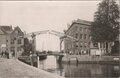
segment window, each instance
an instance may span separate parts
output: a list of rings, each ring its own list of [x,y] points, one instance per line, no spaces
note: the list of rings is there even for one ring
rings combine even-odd
[[[21,39],[18,39],[18,44],[21,44]]]
[[[87,47],[87,43],[85,41],[84,46]]]
[[[11,39],[11,44],[14,44],[14,39]]]
[[[80,34],[80,39],[82,39],[82,34]]]
[[[76,41],[76,47],[80,46],[79,45],[78,41],[77,43]]]
[[[80,42],[80,47],[84,46],[83,45],[83,42]]]
[[[82,31],[82,27],[80,27],[80,31]]]
[[[88,38],[87,37],[86,33],[85,35],[84,33],[84,39]]]
[[[86,32],[86,28],[84,28],[84,32]]]
[[[94,48],[95,47],[98,47],[98,44],[97,43],[93,43]]]
[[[76,25],[75,30],[78,31],[78,26],[77,27]]]
[[[75,38],[78,38],[78,33],[76,33],[75,36]]]

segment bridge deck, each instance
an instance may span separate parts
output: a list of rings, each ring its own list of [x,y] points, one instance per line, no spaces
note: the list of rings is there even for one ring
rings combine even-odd
[[[38,56],[46,56],[50,55],[59,56],[63,56],[65,54],[61,53],[45,53],[47,54],[43,53],[38,53]]]

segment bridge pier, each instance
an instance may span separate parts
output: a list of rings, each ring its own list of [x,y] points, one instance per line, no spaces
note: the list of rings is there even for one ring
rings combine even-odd
[[[57,62],[61,62],[64,55],[58,55],[60,56],[56,56],[56,58]]]

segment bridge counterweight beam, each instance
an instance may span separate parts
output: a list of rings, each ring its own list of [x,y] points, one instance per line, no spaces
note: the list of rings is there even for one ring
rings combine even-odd
[[[33,47],[32,46],[33,50],[33,54],[36,54],[36,35],[33,34],[31,35],[32,39],[32,43]]]

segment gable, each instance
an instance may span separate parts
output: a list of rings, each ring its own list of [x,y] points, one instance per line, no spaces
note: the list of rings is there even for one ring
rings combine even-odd
[[[13,30],[12,34],[23,35],[23,33],[19,27],[15,27],[14,32]]]

